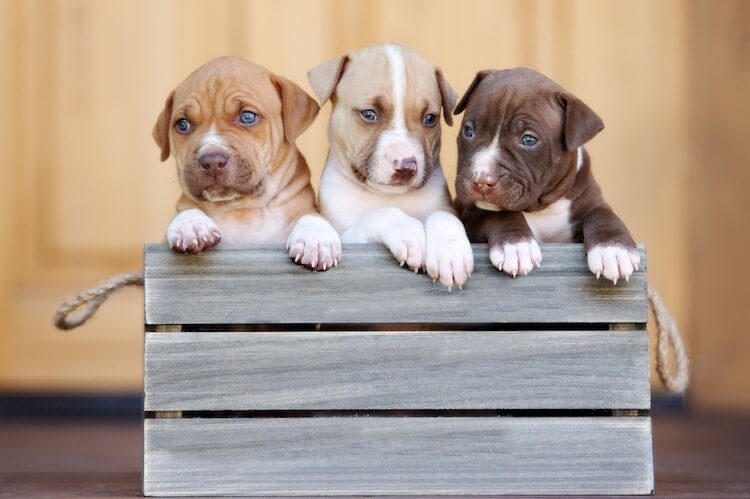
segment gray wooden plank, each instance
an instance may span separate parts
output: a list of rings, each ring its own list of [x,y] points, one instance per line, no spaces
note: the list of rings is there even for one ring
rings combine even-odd
[[[493,494],[650,494],[653,489],[653,476],[650,419],[641,417],[573,418],[436,418],[324,417],[319,418],[185,419],[150,419],[145,421],[144,491],[146,495],[257,495],[280,494],[296,495]]]
[[[644,329],[627,331],[429,331],[367,332],[363,331],[147,333],[145,347],[145,409],[154,411],[177,410],[285,410],[306,409],[335,410],[383,409],[649,409],[650,403],[648,337]]]
[[[339,267],[326,272],[311,272],[293,263],[281,247],[216,248],[200,256],[176,254],[163,243],[145,246],[145,319],[147,324],[337,324],[360,323],[368,324],[425,323],[463,324],[480,323],[605,323],[616,322],[645,323],[647,310],[645,265],[632,276],[629,283],[621,282],[616,287],[604,279],[596,280],[588,270],[582,245],[573,244],[543,245],[543,265],[528,275],[513,279],[495,269],[489,261],[487,245],[474,245],[476,271],[464,289],[448,293],[440,283],[434,283],[424,274],[419,275],[398,266],[385,248],[374,245],[345,245],[343,259]]]

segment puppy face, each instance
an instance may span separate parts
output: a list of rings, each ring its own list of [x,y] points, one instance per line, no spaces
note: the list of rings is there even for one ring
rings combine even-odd
[[[264,182],[279,163],[278,159],[313,120],[319,108],[316,102],[295,84],[259,66],[239,58],[226,57],[211,61],[194,72],[170,94],[154,128],[153,135],[161,150],[162,162],[172,155],[176,158],[179,182],[185,194],[192,199],[216,202],[228,202],[247,196],[258,196],[264,192]]]
[[[358,180],[381,192],[402,192],[421,187],[429,177],[438,158],[440,142],[440,115],[442,110],[448,125],[452,124],[451,112],[456,96],[439,69],[404,47],[386,44],[366,48],[320,65],[308,73],[311,84],[321,103],[331,99],[333,107],[329,128],[329,139],[331,146],[348,165]]]
[[[597,134],[603,127],[602,121],[590,108],[552,81],[537,72],[522,67],[513,70],[479,72],[456,108],[455,114],[465,111],[458,139],[458,163],[456,189],[459,202],[465,205],[473,204],[482,209],[520,211],[538,209],[555,200],[556,193],[574,177],[577,164],[577,149]]]

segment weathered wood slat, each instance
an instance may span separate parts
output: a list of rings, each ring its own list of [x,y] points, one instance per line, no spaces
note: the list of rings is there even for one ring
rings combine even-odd
[[[231,419],[151,419],[145,421],[145,450],[144,491],[146,495],[166,495],[369,494],[649,494],[653,488],[650,419],[637,417],[581,418],[431,418],[327,417],[323,418]]]
[[[621,331],[514,331],[360,332],[356,331],[197,333],[147,333],[145,349],[145,410],[174,410],[284,410],[307,409],[334,410],[383,409],[649,409],[650,399],[647,334],[645,330]]]
[[[325,272],[312,272],[292,263],[281,247],[258,247],[242,249],[214,249],[199,257],[177,254],[163,244],[145,246],[145,324],[392,324],[567,323],[645,323],[647,311],[645,265],[632,276],[629,283],[621,282],[616,287],[604,279],[596,280],[587,268],[582,245],[547,245],[542,248],[544,260],[541,268],[515,280],[499,272],[489,263],[487,245],[475,245],[475,272],[464,290],[450,293],[423,274],[418,275],[398,266],[385,248],[374,245],[345,245],[343,260],[338,268]]]

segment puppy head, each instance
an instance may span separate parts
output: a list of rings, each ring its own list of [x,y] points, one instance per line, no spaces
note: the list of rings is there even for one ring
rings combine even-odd
[[[308,76],[312,87],[322,104],[331,99],[333,107],[329,128],[329,141],[336,154],[347,163],[358,180],[383,193],[398,193],[421,187],[427,181],[438,158],[440,145],[440,121],[441,109],[448,125],[452,124],[451,111],[455,103],[456,95],[439,69],[404,47],[388,44],[365,48],[320,65],[309,71]]]
[[[589,107],[555,83],[537,72],[524,68],[479,72],[456,108],[455,115],[465,110],[458,138],[458,162],[456,188],[458,201],[464,205],[475,205],[482,209],[519,211],[543,207],[561,189],[572,184],[577,166],[577,149],[596,135],[604,126],[601,120]]]
[[[294,141],[310,124],[319,110],[318,104],[297,85],[283,77],[275,75],[263,67],[239,58],[223,57],[209,62],[195,71],[170,94],[153,130],[153,136],[161,151],[161,160],[165,161],[171,154],[176,158],[179,180],[185,194],[195,200],[224,202],[262,194],[264,190],[264,181],[279,165],[279,161]]]

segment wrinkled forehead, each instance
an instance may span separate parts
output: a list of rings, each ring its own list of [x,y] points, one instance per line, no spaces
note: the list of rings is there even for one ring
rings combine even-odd
[[[383,46],[361,50],[353,53],[336,90],[337,99],[354,104],[380,97],[392,105],[397,100],[408,108],[415,106],[423,106],[426,101],[440,107],[441,100],[434,66],[414,53],[398,46]]]
[[[267,117],[280,114],[281,108],[281,101],[277,90],[271,79],[271,73],[261,67],[255,65],[247,67],[239,66],[218,68],[208,71],[200,71],[193,74],[175,89],[173,112],[175,116],[183,112],[197,116],[228,114],[235,114],[245,107]]]
[[[465,119],[470,119],[480,124],[497,127],[510,131],[520,128],[533,128],[540,133],[544,132],[555,134],[562,130],[563,122],[563,110],[557,98],[559,89],[542,81],[528,81],[498,77],[490,77],[481,82],[470,100],[465,112]]]

